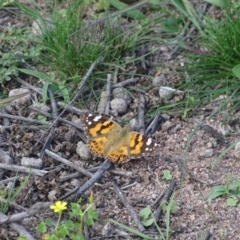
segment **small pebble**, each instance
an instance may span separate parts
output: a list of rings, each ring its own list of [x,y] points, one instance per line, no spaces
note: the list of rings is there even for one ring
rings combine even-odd
[[[131,130],[134,131],[138,131],[139,130],[139,126],[138,122],[136,118],[132,118],[134,119],[131,119],[129,123],[130,127]]]
[[[126,112],[127,110],[127,104],[125,100],[120,98],[116,98],[111,101],[111,106],[112,110],[116,110],[117,112],[121,114]]]
[[[53,190],[49,192],[48,195],[48,200],[52,202],[56,201],[57,198],[56,197],[57,191],[55,190]]]
[[[158,76],[155,76],[152,81],[152,85],[158,87],[162,86],[164,83],[166,78],[164,74],[163,73]]]
[[[30,167],[38,169],[41,169],[43,165],[43,163],[42,159],[38,158],[34,158],[24,157],[21,160],[21,165],[26,167]]]
[[[128,105],[132,102],[132,98],[130,94],[125,90],[122,88],[118,87],[118,88],[113,89],[113,94],[114,98],[119,98],[125,100],[125,101]]]
[[[168,121],[166,121],[166,122],[162,124],[162,130],[167,130],[172,127],[172,122]]]
[[[45,18],[47,19],[38,19],[34,21],[33,20],[32,27],[32,34],[35,36],[41,36],[42,34],[42,28],[46,29],[47,26],[48,30],[49,30],[53,31],[55,28],[54,24],[53,26],[53,21],[49,18]]]
[[[84,161],[90,160],[92,159],[92,155],[87,145],[88,144],[86,144],[81,141],[79,142],[78,142],[76,150],[77,154],[82,158],[80,159],[86,160]]]
[[[208,158],[213,156],[213,149],[208,149],[204,151],[199,154],[202,158],[203,157]]]
[[[240,159],[240,142],[239,142],[235,145],[234,152],[234,156],[238,159]]]

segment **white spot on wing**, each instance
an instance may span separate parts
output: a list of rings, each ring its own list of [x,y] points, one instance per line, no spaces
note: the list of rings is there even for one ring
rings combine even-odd
[[[150,138],[149,138],[146,143],[147,147],[148,146],[152,143],[152,139]]]
[[[102,116],[96,116],[93,120],[94,122],[98,122],[99,120],[100,118],[101,120]]]

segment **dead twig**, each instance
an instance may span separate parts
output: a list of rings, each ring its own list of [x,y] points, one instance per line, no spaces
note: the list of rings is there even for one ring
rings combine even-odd
[[[133,208],[128,201],[126,197],[117,185],[116,183],[113,183],[113,186],[114,190],[119,198],[120,198],[121,202],[122,202],[128,211],[130,215],[136,224],[139,230],[139,231],[143,232],[145,229],[140,220],[137,214]]]
[[[145,98],[142,93],[141,95],[140,93],[139,100],[138,112],[138,116],[139,132],[143,134],[144,134],[145,130],[145,123],[144,119],[145,107]]]
[[[153,120],[147,128],[145,132],[145,134],[147,134],[151,133],[151,134],[155,133],[159,126],[159,121],[161,116],[161,112],[158,112],[156,116],[155,116]]]
[[[7,118],[19,121],[22,121],[27,122],[32,124],[33,123],[42,125],[46,125],[50,126],[50,123],[45,121],[41,121],[33,119],[26,118],[24,117],[11,115],[9,114],[1,113],[0,116],[0,118]]]
[[[81,110],[75,107],[71,106],[70,106],[67,104],[62,102],[58,102],[58,106],[63,107],[61,108],[65,108],[65,110],[71,112],[75,114],[80,115],[85,112],[86,112],[85,110]]]
[[[81,173],[77,171],[78,172],[76,172],[62,176],[59,178],[59,182],[63,182],[68,181],[74,178],[78,178],[81,177],[82,174]],[[94,167],[90,169],[87,169],[88,172],[92,173],[96,172],[99,168],[100,167]]]
[[[29,174],[31,174],[39,176],[43,176],[49,172],[47,171],[41,170],[20,166],[9,164],[0,163],[0,168],[3,169],[17,172],[21,172]]]
[[[77,192],[81,185],[80,181],[79,180],[77,186],[73,189],[69,191],[64,195],[59,199],[61,200],[68,198],[67,197],[72,195]]]
[[[161,203],[162,203],[169,200],[175,188],[176,184],[176,183],[175,179],[173,179],[170,184],[168,188],[165,192],[161,202],[159,206],[155,212],[154,215],[155,220],[157,223],[160,218],[163,211],[161,207]]]
[[[158,196],[155,201],[151,204],[152,207],[156,207],[159,203],[160,201],[163,197],[165,193],[166,192],[163,192],[159,195]]]
[[[148,89],[144,89],[137,87],[133,86],[129,86],[129,89],[137,92],[141,94],[145,94],[150,90]]]
[[[89,177],[92,177],[93,175],[93,174],[89,172],[77,165],[69,161],[68,160],[63,158],[52,152],[46,149],[45,151],[47,155],[64,164],[72,168]]]
[[[21,235],[25,237],[26,237],[27,240],[36,240],[22,225],[14,223],[11,223],[10,226],[12,229],[19,233],[19,235]],[[2,214],[1,212],[0,214]]]
[[[105,160],[103,164],[99,167],[98,171],[85,183],[78,191],[75,196],[74,196],[69,199],[72,200],[78,198],[85,192],[93,186],[101,177],[105,172],[111,165],[111,162],[107,160]]]
[[[182,178],[185,179],[188,175],[189,177],[189,174],[186,168],[186,167],[185,163],[180,159],[179,158],[175,159],[175,160],[178,166],[182,173]]]
[[[0,214],[0,225],[6,223],[10,223],[19,221],[27,217],[33,216],[34,215],[45,209],[49,208],[52,203],[50,202],[39,202],[35,204],[32,207],[26,211],[19,213],[8,216],[7,216],[4,214]]]
[[[204,240],[210,240],[212,236],[212,233],[208,230],[207,234],[205,235]]]
[[[107,82],[106,91],[102,91],[101,94],[100,100],[98,105],[97,112],[101,114],[105,113],[105,114],[109,115],[110,107],[110,102],[111,86],[111,74],[107,74]]]
[[[107,74],[107,82],[106,91],[108,95],[108,96],[105,108],[105,114],[109,115],[110,111],[110,104],[111,88],[111,82],[112,78],[111,74]]]
[[[124,87],[128,85],[138,83],[136,82],[140,79],[138,78],[129,78],[131,79],[127,79],[119,83],[112,84],[112,89],[120,87]]]
[[[41,109],[31,106],[29,106],[30,109],[41,114],[42,115],[47,116],[47,117],[55,119],[58,118],[59,121],[67,124],[68,125],[69,125],[79,130],[83,131],[83,128],[79,125],[75,123],[62,118],[55,117],[51,114],[41,110]]]
[[[28,88],[34,91],[35,92],[39,93],[41,96],[42,92],[42,89],[36,87],[26,82],[20,78],[19,77],[15,77],[14,80],[15,80],[27,88]]]
[[[13,177],[6,179],[0,181],[0,185],[5,184],[9,182],[13,182],[17,180],[19,177],[20,176],[16,176],[14,177]]]

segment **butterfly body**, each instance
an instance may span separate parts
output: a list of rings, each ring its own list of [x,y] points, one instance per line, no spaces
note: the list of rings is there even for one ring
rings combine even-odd
[[[81,118],[81,121],[84,127],[85,133],[88,140],[88,146],[90,150],[93,154],[97,156],[106,158],[113,162],[117,162],[122,163],[126,162],[133,158],[139,158],[143,156],[149,156],[154,155],[154,152],[158,149],[159,145],[150,138],[144,135],[134,131],[130,131],[127,127],[122,127],[117,123],[102,115],[97,115],[89,113],[84,113]]]

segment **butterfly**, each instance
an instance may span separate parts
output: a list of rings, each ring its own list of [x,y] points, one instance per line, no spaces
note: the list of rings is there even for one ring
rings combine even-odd
[[[90,113],[83,113],[80,120],[84,128],[85,134],[87,138],[88,142],[88,146],[90,150],[95,156],[102,157],[109,160],[113,162],[124,163],[132,159],[139,158],[143,156],[153,156],[160,146],[152,140],[154,139],[135,131],[130,131],[128,127],[121,127],[119,124],[103,115],[99,115]]]

